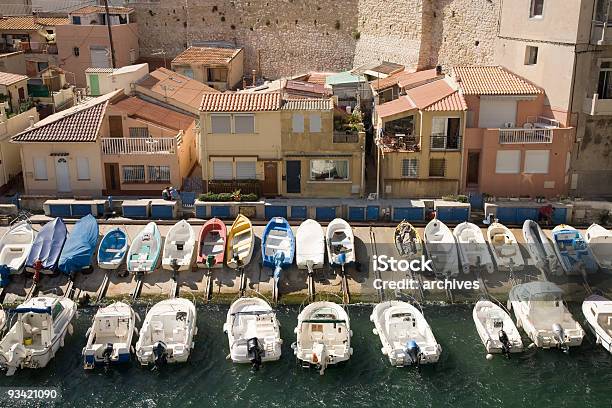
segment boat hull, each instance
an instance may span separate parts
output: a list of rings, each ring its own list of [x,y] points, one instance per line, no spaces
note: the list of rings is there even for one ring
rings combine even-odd
[[[228,267],[235,269],[246,266],[250,263],[254,250],[255,238],[251,222],[246,216],[239,214],[227,234],[226,261]]]
[[[319,269],[324,267],[325,251],[325,234],[320,224],[316,220],[308,219],[301,223],[296,232],[296,264],[299,269],[308,269],[310,262],[312,265],[312,269]]]
[[[130,246],[127,258],[127,268],[130,273],[147,273],[155,270],[159,262],[162,248],[161,243],[161,236],[158,227],[154,222],[149,222],[139,233]]]
[[[227,230],[224,222],[217,218],[212,218],[203,225],[200,233],[197,260],[197,266],[200,268],[222,268],[224,263],[227,235]],[[209,265],[208,256],[212,256],[213,261],[212,265]]]
[[[328,258],[330,265],[341,266],[347,265],[355,262],[354,234],[348,222],[340,218],[336,218],[329,223],[327,227],[326,237]]]
[[[128,238],[126,232],[120,228],[114,228],[106,233],[102,239],[98,250],[97,261],[99,267],[103,269],[112,270],[118,269],[119,267],[124,261],[128,251]]]
[[[173,271],[173,260],[176,260],[179,272],[190,270],[192,264],[195,251],[195,233],[191,225],[186,220],[181,220],[171,228],[166,236],[162,258],[162,269]]]
[[[31,224],[27,221],[20,221],[12,226],[4,235],[0,241],[0,268],[6,268],[9,274],[18,274],[23,272],[24,267],[31,250],[35,235]]]
[[[424,234],[425,248],[429,257],[432,261],[433,268],[436,275],[444,277],[455,277],[459,275],[460,271],[459,264],[458,251],[455,238],[450,230],[444,223],[437,219],[433,219],[425,226]]]

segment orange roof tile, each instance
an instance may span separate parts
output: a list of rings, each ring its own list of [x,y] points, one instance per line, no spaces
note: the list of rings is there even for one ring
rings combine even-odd
[[[212,64],[221,65],[229,63],[243,49],[239,48],[226,48],[204,47],[196,47],[192,46],[178,55],[172,62],[172,64],[189,64],[193,63],[200,64]]]
[[[210,112],[242,112],[265,111],[272,111],[280,109],[281,103],[280,93],[276,92],[268,93],[212,93],[204,94],[200,108],[201,111]]]
[[[396,73],[384,78],[371,81],[372,88],[377,91],[397,85],[402,88],[406,88],[423,82],[429,81],[441,76],[443,75],[437,75],[436,69],[429,69],[431,70],[416,71],[418,72],[403,71]]]
[[[308,82],[323,85],[325,85],[325,81],[327,77],[328,76],[334,74],[330,72],[311,72],[307,75],[306,82]]]
[[[109,111],[126,113],[128,117],[140,119],[164,127],[178,131],[187,129],[195,119],[192,117],[175,111],[154,103],[135,97],[125,97],[120,100],[110,105],[108,109]]]
[[[68,18],[52,18],[42,17],[36,18],[33,16],[7,16],[0,18],[0,30],[30,30],[35,31],[47,26],[67,25],[71,22]]]
[[[524,79],[500,66],[460,66],[452,68],[452,73],[455,80],[466,95],[531,95],[543,93],[541,89]]]
[[[83,15],[97,13],[105,13],[106,11],[104,6],[100,6],[90,5],[91,6],[86,6],[72,11],[68,14],[75,15]],[[125,7],[109,7],[109,13],[114,14],[128,14],[133,12],[134,10],[133,8]]]
[[[467,110],[467,105],[462,95],[457,91],[436,102],[429,106],[424,109],[426,111],[460,111]]]
[[[397,99],[381,104],[376,106],[376,112],[378,116],[382,118],[394,115],[411,110],[416,108],[416,106],[407,96],[402,96]]]
[[[19,74],[0,72],[0,85],[2,85],[7,86],[23,80],[27,80],[29,76]]]
[[[412,101],[417,108],[423,109],[447,97],[455,91],[445,80],[438,80],[413,88],[407,89],[406,94]]]

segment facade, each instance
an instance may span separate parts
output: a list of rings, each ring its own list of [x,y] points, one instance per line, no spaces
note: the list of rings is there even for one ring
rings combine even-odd
[[[35,107],[21,113],[8,118],[4,109],[0,105],[0,192],[4,193],[9,186],[22,171],[20,156],[20,146],[11,142],[11,137],[19,133],[38,121],[38,114]]]
[[[349,107],[353,109],[361,105],[361,101],[368,100],[372,97],[371,90],[365,74],[349,71],[346,71],[329,75],[325,77],[325,86],[331,88],[338,107],[344,108]]]
[[[73,74],[75,84],[79,87],[87,87],[85,71],[89,68],[112,68],[111,48],[105,14],[104,7],[100,6],[87,6],[73,11],[69,15],[70,23],[57,28],[56,35],[60,62],[58,66]],[[118,68],[133,64],[139,59],[138,25],[134,22],[133,9],[124,7],[110,7],[110,18],[116,66]]]
[[[17,74],[26,75],[26,64],[25,55],[23,51],[17,51],[13,52],[4,53],[0,54],[0,71],[10,73]]]
[[[5,104],[6,109],[8,110],[9,114],[16,114],[29,109],[30,107],[27,83],[28,81],[28,77],[24,75],[15,74],[0,72],[0,97]]]
[[[171,63],[172,70],[210,86],[220,91],[234,89],[241,84],[243,77],[244,55],[242,48],[206,47],[200,47],[192,46],[178,55]]]
[[[89,68],[85,71],[86,77],[88,95],[95,96],[100,96],[118,89],[123,89],[126,94],[131,92],[131,85],[149,73],[149,65],[145,63],[143,64],[130,65],[120,68]]]

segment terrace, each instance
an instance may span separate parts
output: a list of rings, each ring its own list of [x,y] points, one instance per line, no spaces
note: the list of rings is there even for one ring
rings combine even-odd
[[[126,154],[149,155],[173,155],[177,153],[177,148],[181,143],[184,131],[180,131],[175,137],[164,137],[160,138],[144,137],[132,137],[128,138],[118,137],[107,137],[101,138],[102,148],[103,155],[122,155]]]

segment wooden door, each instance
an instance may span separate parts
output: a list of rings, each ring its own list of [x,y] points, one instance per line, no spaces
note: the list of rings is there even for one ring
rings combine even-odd
[[[106,194],[114,194],[120,191],[120,182],[119,165],[116,163],[104,163],[105,174],[105,178]]]
[[[286,183],[287,193],[301,193],[301,160],[292,160],[286,162]]]
[[[123,137],[123,130],[122,117],[120,116],[109,116],[109,127],[110,137]]]
[[[479,170],[480,152],[476,151],[474,152],[468,152],[467,175],[466,179],[467,185],[477,185],[479,181]]]
[[[278,166],[277,162],[264,162],[264,180],[262,186],[262,194],[267,197],[272,197],[278,195]]]

